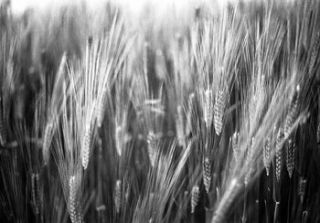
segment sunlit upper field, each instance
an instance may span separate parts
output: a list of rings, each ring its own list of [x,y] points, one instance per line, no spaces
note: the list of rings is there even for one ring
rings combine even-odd
[[[130,9],[133,12],[138,13],[143,9],[146,4],[149,4],[157,8],[157,9],[165,7],[170,7],[174,6],[175,10],[182,11],[187,7],[193,6],[197,4],[201,4],[210,2],[214,3],[215,7],[219,5],[220,6],[225,4],[228,2],[236,2],[239,0],[215,0],[211,1],[205,0],[163,0],[159,1],[155,0],[134,0],[136,1],[128,0],[71,0],[67,1],[63,0],[11,0],[12,9],[14,13],[20,13],[24,11],[28,8],[45,9],[43,8],[59,5],[71,4],[85,2],[89,7],[93,8],[97,8],[107,1],[111,1],[120,5],[125,6],[126,9]],[[6,1],[2,0],[0,1]]]

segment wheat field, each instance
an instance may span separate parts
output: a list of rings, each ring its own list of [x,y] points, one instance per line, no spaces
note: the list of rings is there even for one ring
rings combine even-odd
[[[209,3],[192,4],[183,11],[174,7],[158,8],[147,4],[139,14],[131,14],[124,5],[108,2],[97,10],[88,9],[84,3],[53,7],[43,10],[29,9],[19,16],[12,13],[10,1],[2,1],[0,10],[0,222],[45,222],[78,223],[89,222],[150,223],[203,222],[212,223],[261,222],[266,223],[295,222],[299,223],[320,222],[320,70],[320,0],[301,0],[291,1],[261,0],[232,2],[221,6],[218,10]]]

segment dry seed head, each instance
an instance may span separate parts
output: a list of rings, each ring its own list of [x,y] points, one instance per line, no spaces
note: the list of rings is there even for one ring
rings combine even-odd
[[[91,140],[92,132],[91,124],[89,123],[87,123],[84,134],[83,139],[81,153],[82,165],[84,169],[87,169],[89,161],[90,153]]]
[[[233,151],[234,157],[237,163],[239,160],[240,153],[239,142],[239,134],[236,130],[232,136],[231,141],[231,143]]]
[[[68,203],[70,215],[71,222],[74,223],[81,223],[82,221],[81,211],[79,210],[78,209],[77,195],[80,184],[79,179],[80,181],[79,176],[75,175],[74,175],[70,177],[69,182],[69,192]]]
[[[276,178],[279,183],[280,181],[281,174],[282,160],[282,147],[281,143],[283,139],[283,133],[281,127],[278,131],[278,133],[276,139],[276,155],[275,153],[276,159]]]
[[[192,132],[192,119],[193,107],[194,93],[193,93],[189,95],[188,102],[188,107],[187,118],[186,131],[184,131],[188,134]]]
[[[265,143],[263,150],[263,158],[264,168],[265,166],[267,176],[269,176],[270,171],[271,157],[271,141],[270,137],[268,137]]]
[[[176,132],[179,145],[185,147],[184,137],[185,139],[184,130],[183,117],[183,113],[181,105],[178,105],[177,110],[177,117],[175,122],[176,126]]]
[[[239,186],[240,186],[237,179],[235,178],[233,179],[232,179],[227,190],[224,194],[221,201],[220,200],[219,205],[216,210],[213,218],[211,222],[213,223],[217,223],[224,222],[224,219],[228,211],[238,192]]]
[[[300,90],[300,86],[298,85],[296,89],[295,97],[293,102],[291,106],[290,107],[288,114],[285,120],[284,133],[285,137],[289,137],[290,131],[294,122],[297,117],[298,113],[298,97]]]
[[[222,131],[223,123],[223,117],[226,104],[226,92],[223,90],[219,90],[217,94],[216,93],[214,108],[214,124],[215,130],[217,135],[220,135]]]
[[[49,162],[49,159],[50,155],[49,150],[53,134],[53,123],[51,122],[49,122],[46,126],[43,138],[43,147],[42,145],[43,158],[45,165]]]
[[[158,144],[156,136],[153,132],[154,131],[149,131],[148,135],[147,136],[148,149],[148,153],[150,161],[151,166],[154,167],[157,151],[157,144]]]
[[[204,119],[207,129],[209,129],[211,125],[214,113],[213,110],[213,94],[211,89],[208,89],[204,91],[202,97],[203,97],[202,101],[203,113]]]
[[[121,202],[121,180],[117,180],[116,182],[115,189],[114,201],[115,203],[116,213],[119,213],[120,212]]]
[[[248,184],[251,177],[252,172],[253,170],[252,166],[253,160],[254,151],[253,150],[253,146],[255,138],[253,136],[250,142],[250,144],[247,149],[246,159],[247,173],[246,173],[244,181],[245,185],[247,185]]]
[[[286,152],[286,165],[289,176],[291,178],[293,173],[294,167],[295,158],[296,146],[292,139],[289,139],[288,143],[286,147],[287,148]]]
[[[119,157],[121,156],[122,152],[122,145],[123,147],[122,140],[123,140],[121,136],[122,136],[122,126],[117,124],[116,122],[115,130],[115,134],[116,150],[117,152]]]
[[[105,108],[107,103],[106,102],[105,98],[102,96],[99,101],[97,111],[97,127],[100,128],[102,124],[104,116]]]
[[[209,193],[211,182],[211,166],[210,159],[206,157],[203,161],[203,180],[206,192]]]
[[[192,187],[191,196],[191,213],[193,214],[195,211],[195,209],[198,204],[200,196],[200,190],[198,185],[196,185]]]

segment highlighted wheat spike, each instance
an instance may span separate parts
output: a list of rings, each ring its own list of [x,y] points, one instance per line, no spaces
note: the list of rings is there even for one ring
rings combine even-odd
[[[39,180],[39,174],[37,173],[32,173],[31,180],[32,198],[32,203],[34,208],[35,214],[39,214],[40,202],[40,197]]]
[[[181,105],[178,105],[177,110],[177,116],[175,124],[176,124],[176,131],[178,142],[180,146],[185,147],[185,143],[184,141],[185,137],[184,132],[183,115],[183,111]]]
[[[91,125],[90,123],[86,123],[88,124],[86,125],[84,135],[82,140],[83,140],[82,144],[81,155],[82,165],[84,169],[87,169],[89,161],[90,155],[90,150],[91,142],[92,130]]]
[[[77,195],[80,184],[80,180],[78,175],[74,175],[70,177],[69,182],[69,192],[68,203],[70,215],[71,222],[74,223],[81,223],[82,221],[81,211],[79,210],[78,209]]]
[[[285,137],[289,137],[290,132],[293,124],[298,114],[298,101],[300,92],[300,88],[299,84],[296,88],[296,90],[294,98],[291,106],[290,107],[288,114],[286,117],[285,121],[284,132]]]
[[[286,165],[289,176],[291,178],[293,173],[294,167],[296,147],[295,143],[291,140],[293,139],[289,139],[289,140],[286,147],[287,148],[286,152]]]
[[[263,150],[263,160],[264,166],[266,170],[266,174],[268,177],[270,172],[271,158],[271,140],[269,136],[266,140]]]
[[[307,179],[305,179],[302,177],[300,177],[299,180],[298,190],[298,194],[300,197],[300,202],[303,203],[305,195],[306,187],[307,183]]]
[[[192,132],[192,119],[193,107],[194,93],[193,93],[189,95],[188,102],[187,120],[186,129],[185,133],[188,135]]]
[[[213,94],[211,89],[208,89],[203,92],[203,104],[202,102],[203,110],[204,122],[205,122],[207,129],[209,129],[211,125],[214,113],[213,108]]]
[[[224,194],[220,202],[219,201],[219,206],[218,206],[212,219],[211,223],[217,223],[224,222],[224,219],[229,209],[239,190],[240,185],[239,184],[238,180],[235,178],[233,179],[232,179],[229,186],[227,190]]]
[[[200,196],[200,190],[198,185],[196,185],[192,187],[191,196],[191,213],[192,215],[195,211],[195,209],[198,204]]]
[[[245,176],[244,183],[246,185],[248,185],[250,179],[252,174],[253,168],[252,170],[253,155],[254,153],[252,145],[254,144],[254,142],[255,138],[253,136],[250,142],[250,144],[247,149],[246,160],[246,165],[248,168],[247,172]]]
[[[283,137],[283,133],[281,127],[278,131],[276,139],[276,155],[275,153],[276,159],[276,178],[279,183],[280,181],[281,174],[282,160],[282,145],[281,145]]]
[[[97,109],[97,127],[100,128],[101,128],[104,116],[105,109],[107,102],[104,97],[105,96],[102,96],[99,101]],[[101,94],[104,95],[104,94],[105,93]]]
[[[211,181],[211,166],[210,159],[206,157],[203,161],[203,180],[206,192],[209,193],[210,189]]]
[[[217,135],[220,135],[222,131],[223,123],[223,117],[226,104],[226,94],[224,90],[219,90],[217,94],[216,93],[214,108],[214,124],[215,130]]]
[[[114,201],[116,210],[116,213],[119,213],[120,212],[121,202],[121,180],[117,180],[116,182],[115,189]]]
[[[122,126],[117,124],[117,123],[116,121],[115,132],[115,136],[116,150],[119,157],[121,156],[122,152],[122,144],[123,146],[122,141],[123,139],[121,138],[122,132]]]
[[[239,161],[240,151],[239,145],[238,142],[239,138],[239,134],[238,132],[234,132],[234,133],[231,138],[231,143],[233,151],[234,157],[237,163]]]
[[[147,136],[148,149],[148,153],[151,166],[154,167],[157,151],[156,153],[157,147],[157,142],[156,135],[152,132],[154,131],[150,131]]]
[[[45,165],[48,164],[50,155],[50,153],[49,151],[52,138],[53,134],[53,123],[51,122],[49,122],[46,126],[43,138],[43,142],[42,149],[44,163]]]

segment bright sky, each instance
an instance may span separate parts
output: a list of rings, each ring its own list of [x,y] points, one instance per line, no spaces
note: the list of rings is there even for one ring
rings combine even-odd
[[[49,7],[57,4],[58,5],[65,4],[73,2],[81,2],[81,0],[11,0],[12,9],[15,13],[19,13],[23,12],[26,8],[30,7],[41,8]],[[105,0],[87,0],[88,4],[91,6],[97,6],[103,2],[105,2]]]
[[[141,10],[143,5],[147,2],[158,6],[162,6],[170,4],[174,4],[178,8],[182,9],[192,2],[195,3],[195,2],[199,4],[200,2],[213,1],[211,0],[108,0],[110,1],[116,2],[121,4],[133,11],[137,12]],[[30,7],[40,8],[44,8],[48,6],[51,7],[56,4],[61,5],[59,4],[64,4],[77,2],[81,2],[83,0],[11,0],[12,9],[14,13],[19,13],[23,12],[26,8]],[[107,0],[85,0],[91,8],[98,7]],[[220,3],[228,1],[236,1],[234,0],[215,0]],[[0,0],[0,2],[2,1],[4,0]]]

